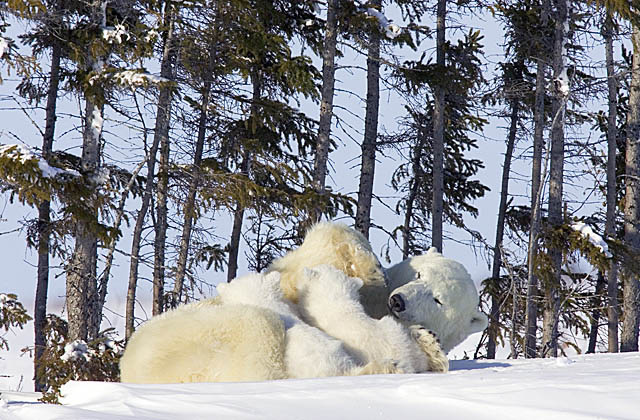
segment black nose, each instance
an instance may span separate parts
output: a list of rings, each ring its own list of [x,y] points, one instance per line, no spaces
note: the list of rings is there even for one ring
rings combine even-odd
[[[394,294],[396,295],[392,295],[389,299],[389,306],[392,311],[397,312],[402,312],[406,309],[404,300],[402,298],[399,294]]]

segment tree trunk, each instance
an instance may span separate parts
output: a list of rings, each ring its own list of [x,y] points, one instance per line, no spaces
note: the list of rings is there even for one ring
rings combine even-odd
[[[134,319],[135,297],[138,273],[141,236],[147,212],[151,201],[154,184],[156,156],[160,144],[166,145],[168,155],[169,129],[171,110],[172,92],[170,87],[162,86],[159,90],[159,95],[153,142],[149,151],[146,182],[140,209],[137,215],[132,240],[129,280],[126,305],[125,326],[125,334],[127,341],[134,332]],[[165,34],[163,53],[161,65],[161,76],[168,80],[173,80],[173,62],[175,58],[175,52],[173,46],[173,11],[171,3],[167,2],[165,6],[165,18],[168,23],[168,28]],[[154,314],[162,309],[162,290],[157,291],[154,275],[154,293],[153,308]]]
[[[518,101],[514,99],[511,105],[512,109],[510,127],[507,142],[507,147],[505,155],[502,175],[501,192],[493,258],[492,279],[495,285],[499,285],[499,280],[502,261],[501,251],[503,242],[505,217],[507,208],[508,193],[510,174],[510,168],[515,142],[517,132],[519,105]],[[491,298],[492,303],[490,321],[488,332],[487,359],[495,359],[496,344],[499,326],[499,317],[501,302],[494,293]],[[499,290],[496,287],[494,291]]]
[[[328,158],[330,142],[331,124],[333,109],[334,88],[335,80],[335,59],[337,39],[337,14],[338,0],[327,0],[327,12],[326,29],[323,55],[322,86],[319,125],[317,139],[312,186],[316,192],[322,195],[325,191]],[[318,208],[311,212],[310,217],[312,223],[320,220],[324,211],[322,208]]]
[[[50,225],[50,201],[43,201],[38,208],[38,254],[37,283],[35,296],[34,325],[34,383],[36,392],[43,391],[46,386],[39,373],[40,367],[40,359],[45,349],[46,341],[44,330],[46,323],[48,286],[49,282],[49,271]],[[56,108],[59,85],[61,46],[58,42],[54,42],[52,49],[51,63],[47,101],[45,112],[45,129],[42,146],[42,157],[46,162],[50,159],[53,146],[56,116]]]
[[[592,300],[592,308],[593,306],[591,323],[587,353],[595,353],[596,348],[601,311],[600,308],[602,304],[601,294],[603,294],[605,287],[605,280],[602,272],[598,270],[597,281],[594,296]]]
[[[211,85],[208,81],[204,87],[198,127],[198,132],[193,161],[192,177],[189,186],[187,198],[184,207],[184,220],[183,227],[176,270],[176,275],[173,292],[174,306],[180,303],[182,299],[183,284],[185,275],[193,222],[195,215],[195,207],[196,195],[200,179],[200,166],[202,159],[204,144],[206,137],[206,132],[207,114],[209,103]]]
[[[231,282],[237,275],[238,261],[240,242],[244,217],[244,206],[239,201],[235,209],[229,248],[229,257],[227,278],[227,282]],[[258,116],[258,103],[262,94],[262,78],[258,71],[253,73],[252,80],[253,87],[252,96],[252,102],[250,114],[250,119],[255,120]],[[250,151],[245,148],[243,155],[243,159],[240,166],[240,172],[248,177],[251,169],[252,156]],[[254,124],[248,124],[249,127],[257,126]],[[254,135],[254,133],[248,133],[248,135]]]
[[[227,282],[230,282],[237,277],[238,260],[240,241],[241,237],[244,213],[244,207],[239,203],[234,213],[234,217],[229,247],[229,260],[227,278]]]
[[[96,205],[96,196],[88,198],[86,208],[87,214],[83,215],[76,221],[74,253],[67,270],[66,290],[67,290],[66,302],[69,326],[68,339],[73,340],[85,340],[95,338],[96,331],[89,331],[91,326],[95,326],[95,319],[101,314],[93,314],[91,310],[96,293],[97,249],[97,241],[94,229],[97,224],[98,213]],[[100,140],[103,118],[101,106],[97,104],[93,98],[87,96],[86,101],[81,164],[83,175],[87,180],[88,185],[95,183],[95,177],[98,173],[100,162]],[[94,69],[98,69],[101,64],[97,63]]]
[[[165,255],[166,239],[168,227],[168,188],[170,153],[170,140],[168,136],[161,138],[160,144],[159,167],[157,178],[156,203],[155,235],[154,246],[153,292],[153,316],[162,313],[163,309],[164,286],[165,280]]]
[[[433,164],[432,189],[433,193],[432,204],[432,246],[442,253],[443,220],[444,167],[444,135],[445,113],[445,80],[439,80],[435,89],[434,95],[433,136]],[[446,0],[438,0],[437,7],[436,65],[444,75],[445,63],[445,54]]]
[[[421,128],[418,133],[417,145],[414,148],[414,155],[412,164],[413,178],[411,182],[409,195],[407,199],[403,227],[403,260],[406,259],[410,256],[411,244],[411,222],[413,214],[414,203],[418,193],[423,174],[421,161],[424,147],[426,140],[426,135],[423,128]]]
[[[97,284],[97,240],[95,232],[98,222],[97,188],[96,184],[100,169],[100,142],[103,126],[103,110],[102,99],[99,92],[89,94],[85,92],[85,110],[82,152],[80,165],[82,174],[85,179],[87,188],[93,189],[91,196],[86,199],[84,206],[86,213],[77,218],[75,229],[75,245],[73,254],[67,268],[66,291],[66,302],[68,322],[68,340],[88,340],[93,339],[98,335],[102,314],[96,312],[98,307]],[[106,0],[91,2],[91,21],[101,28],[106,26]],[[87,50],[87,69],[100,74],[104,69],[109,55],[94,57],[92,51]]]
[[[605,23],[604,37],[605,41],[608,88],[608,107],[607,140],[608,148],[607,171],[607,191],[606,196],[607,204],[605,230],[605,237],[610,238],[616,238],[616,228],[615,224],[617,203],[616,176],[617,132],[617,106],[618,84],[614,67],[613,34],[613,24],[612,17],[608,14]],[[612,261],[607,273],[607,300],[608,336],[608,351],[613,353],[618,352],[618,293],[617,264]]]
[[[632,36],[633,50],[632,77],[629,98],[629,110],[627,121],[626,155],[625,160],[626,166],[625,225],[625,243],[636,256],[640,250],[640,233],[639,229],[640,219],[640,86],[640,27],[634,25]],[[623,325],[620,343],[620,352],[633,352],[638,351],[638,344],[640,317],[640,281],[637,275],[628,270],[624,270],[623,277]]]
[[[549,228],[555,231],[563,224],[563,176],[564,154],[564,127],[566,103],[568,91],[563,88],[568,85],[567,73],[565,65],[566,53],[565,45],[568,36],[565,32],[565,27],[568,27],[568,0],[556,0],[555,33],[553,56],[553,63],[555,88],[552,103],[552,113],[554,117],[551,129],[551,149],[549,199]],[[545,356],[557,357],[558,345],[558,324],[560,305],[559,290],[560,292],[563,249],[552,247],[549,250],[553,273],[548,282],[545,283],[545,296],[543,330],[543,352]]]
[[[369,49],[367,61],[367,92],[364,136],[361,148],[361,168],[355,224],[355,228],[368,239],[371,220],[370,216],[375,168],[377,134],[379,105],[380,50],[380,36],[377,27],[370,34]],[[381,0],[374,0],[370,4],[374,6],[381,6]]]
[[[528,268],[526,307],[525,358],[535,358],[537,354],[537,331],[538,305],[536,300],[538,295],[538,280],[535,274],[535,258],[538,252],[538,238],[540,226],[540,212],[542,192],[541,174],[542,170],[542,153],[544,142],[545,110],[545,97],[546,91],[545,70],[546,66],[543,57],[538,57],[537,62],[536,86],[534,110],[534,128],[532,174],[531,203],[531,223],[527,258]],[[547,22],[549,5],[548,1],[543,1],[542,19],[543,25]]]

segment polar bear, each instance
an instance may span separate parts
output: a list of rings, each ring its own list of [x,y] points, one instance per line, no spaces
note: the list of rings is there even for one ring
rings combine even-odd
[[[420,325],[433,332],[441,341],[445,353],[463,341],[468,335],[486,329],[487,317],[478,310],[479,297],[474,284],[463,265],[442,255],[432,248],[425,255],[412,257],[387,269],[383,269],[366,238],[354,229],[337,222],[321,222],[311,227],[300,247],[291,251],[270,265],[267,270],[281,272],[281,285],[285,295],[292,302],[299,301],[298,282],[305,267],[328,264],[342,271],[350,277],[363,279],[363,287],[359,289],[360,300],[367,314],[377,319],[390,314],[395,316],[407,326]],[[430,354],[433,350],[430,343],[424,350]],[[401,301],[406,293],[407,301]]]
[[[459,262],[446,258],[432,247],[426,254],[409,258],[387,270],[388,288],[392,291],[388,301],[390,313],[407,325],[419,324],[435,332],[440,340],[442,350],[447,353],[471,334],[485,330],[488,321],[487,316],[478,310],[479,301],[478,292],[467,270]]]
[[[300,300],[297,308],[285,299],[280,288],[280,275],[276,272],[268,274],[252,274],[236,279],[232,283],[219,285],[220,305],[193,304],[184,306],[154,318],[142,326],[130,339],[120,364],[122,381],[140,383],[207,382],[241,381],[385,373],[411,373],[431,370],[446,371],[449,363],[443,353],[427,354],[421,351],[420,339],[435,339],[419,329],[408,329],[391,317],[375,320],[367,316],[358,300],[358,290],[362,283],[360,279],[350,278],[334,267],[323,266],[305,270],[299,282]],[[297,312],[321,325],[326,332],[303,322]]]
[[[359,290],[364,283],[361,279],[346,276],[342,271],[326,264],[310,270],[306,268],[303,276],[298,282],[298,306],[302,319],[344,343],[348,351],[362,363],[393,361],[397,368],[397,372],[414,373],[430,371],[439,372],[448,372],[448,361],[439,346],[434,335],[419,325],[407,327],[389,315],[377,320],[368,316],[359,300]]]

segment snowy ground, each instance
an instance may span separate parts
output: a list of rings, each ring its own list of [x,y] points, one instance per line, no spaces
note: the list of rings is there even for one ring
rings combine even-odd
[[[30,393],[4,393],[0,402],[0,420],[39,419],[118,419],[155,420],[185,418],[192,419],[310,419],[367,419],[472,419],[476,420],[517,419],[563,419],[623,419],[636,420],[640,418],[640,353],[598,354],[555,359],[475,361],[452,361],[452,372],[446,374],[388,375],[276,381],[257,383],[154,385],[134,385],[114,383],[75,382],[65,385],[62,405],[47,405],[28,401]]]

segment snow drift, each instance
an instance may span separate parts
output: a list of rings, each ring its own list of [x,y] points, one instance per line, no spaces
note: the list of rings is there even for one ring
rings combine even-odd
[[[62,406],[29,402],[29,394],[3,394],[0,403],[0,420],[39,419],[117,419],[156,420],[181,418],[196,419],[350,419],[472,419],[476,420],[515,419],[519,420],[532,419],[639,419],[640,407],[640,353],[586,355],[555,359],[452,361],[450,374],[387,375],[275,381],[255,383],[179,384],[171,385],[137,385],[116,383],[72,382],[63,387]]]

